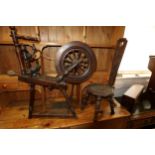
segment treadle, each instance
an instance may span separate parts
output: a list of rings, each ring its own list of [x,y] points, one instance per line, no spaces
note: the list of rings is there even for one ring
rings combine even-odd
[[[38,105],[35,106],[32,113],[30,118],[41,117],[53,117],[68,118],[77,118],[76,113],[72,113],[72,111],[68,109],[68,106],[66,102],[64,101],[47,101],[45,107],[44,105],[44,110],[42,110],[42,106],[43,106],[42,104]]]
[[[61,118],[63,119],[64,118],[77,118],[76,114],[75,116],[73,115],[66,115],[60,114],[46,113],[42,113],[38,112],[40,113],[32,113],[31,119],[32,118],[45,117],[45,118],[48,117],[46,118],[50,117]]]

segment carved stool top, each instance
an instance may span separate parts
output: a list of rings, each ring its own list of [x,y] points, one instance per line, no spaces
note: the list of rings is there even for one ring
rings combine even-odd
[[[86,89],[87,89],[87,92],[92,94],[96,96],[107,97],[109,97],[113,95],[113,87],[108,85],[107,83],[107,85],[103,84],[97,84],[96,83],[88,85]]]

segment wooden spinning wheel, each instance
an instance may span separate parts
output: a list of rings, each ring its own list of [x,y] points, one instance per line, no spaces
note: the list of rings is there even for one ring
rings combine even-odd
[[[96,68],[96,58],[93,51],[92,50],[87,44],[77,41],[73,41],[73,42],[68,43],[63,46],[58,50],[56,58],[56,68],[59,75],[67,75],[64,77],[66,82],[74,84],[82,83],[83,82],[89,78],[95,70]]]

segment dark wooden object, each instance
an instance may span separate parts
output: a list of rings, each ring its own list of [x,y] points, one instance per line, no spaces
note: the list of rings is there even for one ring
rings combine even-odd
[[[59,80],[59,76],[55,78],[56,77],[48,77],[45,75],[41,75],[40,73],[40,69],[41,67],[39,63],[39,59],[41,56],[41,52],[36,49],[34,44],[33,46],[22,44],[19,43],[19,39],[24,39],[30,41],[36,41],[36,39],[34,38],[22,36],[18,36],[17,31],[15,27],[10,27],[11,31],[11,36],[13,40],[16,49],[16,53],[19,61],[21,72],[21,73],[19,76],[19,80],[27,83],[30,84],[30,92],[29,111],[29,118],[31,118],[33,116],[46,116],[71,117],[76,117],[76,114],[72,106],[71,99],[72,98],[68,96],[66,92],[67,87],[66,83],[62,80]],[[45,88],[49,88],[50,90],[57,89],[61,91],[64,96],[66,100],[67,105],[66,109],[67,108],[71,114],[49,114],[47,115],[43,113],[42,112],[37,114],[33,115],[34,106],[35,96],[35,86],[38,85],[39,85]],[[73,68],[74,67],[70,67],[66,72],[67,75]],[[33,50],[30,52],[27,47],[28,47]],[[63,80],[63,75],[61,75],[61,76]]]
[[[142,96],[142,100],[148,100],[151,104],[151,106],[155,106],[154,102],[155,100],[155,56],[150,56],[149,65],[148,63],[148,68],[152,73],[147,87],[145,92],[144,92]]]
[[[153,125],[151,126],[155,125],[155,110],[151,109],[153,110],[137,113],[139,114],[133,115],[131,116],[129,122],[128,121],[128,126],[127,128],[139,129],[140,128],[149,128],[150,125]]]
[[[128,124],[128,128],[147,128],[147,126],[154,125],[155,125],[155,108],[154,104],[155,98],[155,56],[150,56],[150,58],[149,62],[148,67],[152,73],[152,74],[149,81],[148,86],[145,92],[141,95],[139,103],[136,107],[135,111],[131,117],[129,122]]]
[[[145,127],[150,125],[155,124],[155,108],[154,104],[155,98],[155,56],[150,56],[150,58],[148,66],[149,70],[153,73],[152,74],[149,81],[148,85],[145,92],[143,93],[141,97],[141,101],[139,105],[140,106],[136,108],[138,112],[133,114],[131,118],[131,120],[129,124],[130,126],[128,127],[132,128],[136,128]]]
[[[148,83],[147,91],[151,91],[153,93],[154,92],[155,94],[155,56],[150,56],[150,58],[148,66],[149,70],[153,73],[152,74],[150,78],[149,85]]]
[[[144,89],[144,86],[139,84],[135,84],[131,86],[124,94],[122,98],[122,105],[127,108],[127,110],[131,113],[133,113],[136,107],[136,105],[139,101]]]
[[[82,104],[82,110],[85,107],[88,101],[90,96],[93,96],[95,99],[95,106],[94,121],[97,121],[98,117],[98,113],[99,114],[103,112],[100,107],[102,99],[107,99],[109,102],[111,110],[111,114],[114,114],[114,107],[113,98],[114,94],[113,91],[114,87],[113,87],[117,73],[120,63],[126,47],[127,41],[125,38],[121,38],[123,39],[119,39],[117,42],[115,50],[114,57],[112,64],[112,67],[108,84],[97,84],[99,83],[91,84],[89,85],[84,88],[83,93],[82,101],[81,106]]]
[[[149,99],[152,104],[152,106],[155,106],[154,102],[155,100],[155,56],[150,56],[150,58],[148,66],[149,70],[152,72],[148,85],[146,92],[144,96],[145,96]]]

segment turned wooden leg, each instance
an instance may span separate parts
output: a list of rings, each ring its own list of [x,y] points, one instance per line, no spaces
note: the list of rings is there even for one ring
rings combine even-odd
[[[82,97],[81,101],[80,106],[81,104],[81,110],[85,110],[84,109],[86,106],[88,102],[89,98],[89,94],[87,93]]]
[[[71,112],[73,116],[73,117],[77,117],[73,107],[72,104],[72,96],[71,98],[69,97],[64,89],[61,90],[61,91],[63,94],[66,100],[68,107],[68,108]]]
[[[32,84],[30,86],[30,94],[29,107],[29,113],[28,118],[32,118],[32,114],[34,105],[35,97],[35,86],[36,85]]]
[[[114,104],[112,96],[110,99],[109,97],[109,102],[111,111],[111,115],[115,113],[114,110]]]
[[[42,87],[42,111],[44,112],[46,109],[46,88],[44,87]]]
[[[79,84],[77,84],[76,89],[77,102],[78,106],[80,103],[81,97],[80,99],[81,95],[81,91],[80,93],[81,85]]]
[[[104,111],[100,110],[100,107],[102,98],[99,96],[96,98],[95,108],[94,119],[94,121],[97,121],[98,117],[98,114],[103,112]]]

